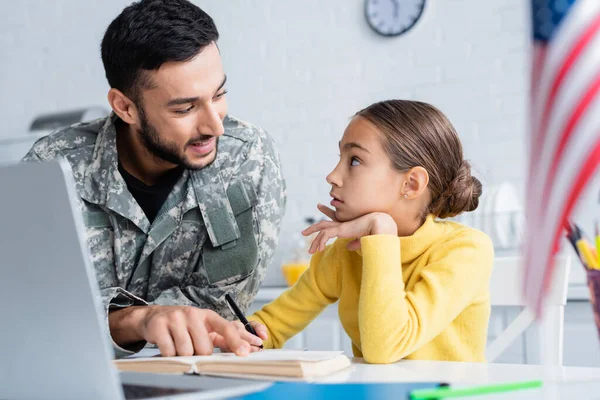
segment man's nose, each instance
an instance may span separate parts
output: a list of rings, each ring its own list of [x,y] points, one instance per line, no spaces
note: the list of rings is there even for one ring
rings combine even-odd
[[[204,135],[208,135],[219,136],[223,135],[224,129],[223,122],[218,112],[212,105],[208,105],[205,110],[202,114],[199,119],[198,128],[198,132]]]

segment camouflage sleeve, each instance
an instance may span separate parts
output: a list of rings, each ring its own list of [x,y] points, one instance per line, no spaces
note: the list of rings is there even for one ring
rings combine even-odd
[[[21,162],[41,162],[43,161],[35,151],[33,147],[28,151],[28,152],[21,160]]]
[[[111,339],[113,346],[114,353],[116,358],[121,358],[135,353],[141,350],[144,346],[145,342],[136,343],[136,344],[127,349],[123,348],[115,343],[110,335],[108,319],[108,315],[111,310],[122,308],[134,305],[147,305],[145,301],[121,288],[117,286],[115,281],[115,286],[101,288],[100,293],[103,306],[106,331]],[[37,154],[33,147],[21,160],[21,162],[43,162],[45,160]]]
[[[278,243],[281,220],[284,214],[286,202],[286,189],[279,158],[272,139],[263,131],[258,128],[256,139],[252,144],[245,160],[232,175],[231,179],[251,180],[257,192],[257,202],[254,212],[257,231],[258,259],[256,267],[250,275],[242,281],[234,284],[236,290],[232,293],[243,312],[247,311],[253,300],[264,278]],[[223,293],[217,289],[210,290],[193,286],[179,288],[174,287],[162,292],[152,303],[162,305],[191,305],[203,308],[210,308],[229,320],[235,318],[222,297]]]
[[[108,287],[100,290],[104,312],[105,326],[111,340],[115,357],[118,359],[137,353],[146,345],[146,341],[141,341],[125,348],[118,345],[112,338],[110,334],[108,315],[111,311],[132,306],[148,305],[143,299],[142,299],[119,287]]]

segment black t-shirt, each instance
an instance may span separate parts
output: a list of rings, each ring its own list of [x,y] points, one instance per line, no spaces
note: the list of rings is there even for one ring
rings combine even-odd
[[[142,209],[151,223],[152,223],[176,183],[183,173],[183,168],[178,167],[170,171],[157,183],[151,186],[147,185],[126,171],[119,161],[118,168],[127,185],[128,189]]]

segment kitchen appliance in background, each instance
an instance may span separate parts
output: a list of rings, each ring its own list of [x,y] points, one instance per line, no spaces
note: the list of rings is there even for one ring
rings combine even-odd
[[[103,118],[109,115],[109,111],[102,107],[96,106],[92,106],[92,107],[55,113],[43,114],[35,117],[30,126],[30,132],[40,132],[40,131],[49,133],[59,128],[82,122]]]
[[[522,202],[519,198],[515,186],[509,182],[505,182],[495,185],[487,185],[480,199],[478,208],[475,211],[458,216],[455,220],[480,230],[487,234],[491,238],[495,248],[496,254],[504,253],[509,254],[517,253],[520,249],[522,243],[524,226],[525,220]]]
[[[109,115],[109,111],[99,106],[94,106],[80,109],[40,115],[34,118],[30,126],[29,131],[19,135],[4,137],[0,137],[0,164],[8,164],[17,163],[30,149],[37,140],[49,134],[59,128],[71,125],[79,122],[83,122],[105,117]]]

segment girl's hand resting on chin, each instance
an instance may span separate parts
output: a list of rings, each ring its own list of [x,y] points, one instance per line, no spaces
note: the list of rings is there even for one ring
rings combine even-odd
[[[308,253],[312,254],[324,250],[329,239],[334,238],[353,238],[346,248],[351,251],[360,249],[360,238],[372,235],[386,234],[397,235],[397,226],[393,218],[388,214],[377,212],[367,214],[353,220],[342,222],[338,221],[335,215],[335,211],[325,205],[319,204],[317,207],[321,212],[331,219],[331,221],[321,221],[309,227],[302,232],[303,236],[308,236],[316,232],[319,232],[313,241]]]

